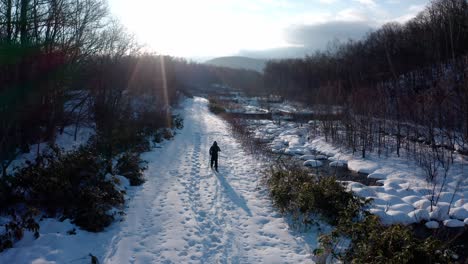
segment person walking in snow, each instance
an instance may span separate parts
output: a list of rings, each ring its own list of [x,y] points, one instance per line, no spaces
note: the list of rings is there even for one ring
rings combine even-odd
[[[210,157],[211,155],[211,160],[210,165],[211,163],[211,168],[213,168],[213,163],[215,168],[215,169],[218,173],[218,152],[220,152],[221,151],[215,140],[213,144],[210,148],[209,151]]]

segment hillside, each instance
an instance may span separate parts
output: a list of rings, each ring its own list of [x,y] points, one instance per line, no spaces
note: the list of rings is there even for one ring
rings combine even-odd
[[[233,68],[246,69],[255,70],[253,71],[263,72],[266,62],[265,60],[239,56],[231,56],[227,57],[220,57],[209,60],[204,63],[212,65]]]

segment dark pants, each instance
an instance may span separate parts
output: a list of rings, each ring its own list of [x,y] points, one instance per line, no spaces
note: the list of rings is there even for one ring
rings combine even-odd
[[[213,163],[214,163],[215,169],[218,170],[218,156],[216,155],[212,155],[211,158],[211,167],[213,167]]]

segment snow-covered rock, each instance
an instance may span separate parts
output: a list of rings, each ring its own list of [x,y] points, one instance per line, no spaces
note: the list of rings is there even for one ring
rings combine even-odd
[[[339,160],[335,160],[337,161],[333,161],[329,163],[329,166],[332,167],[340,167],[345,168],[347,167],[347,163],[345,161]]]
[[[404,203],[402,199],[399,197],[391,194],[383,193],[379,193],[379,198],[385,201],[389,204],[391,205],[394,204]]]
[[[387,218],[387,215],[384,210],[380,209],[373,208],[369,209],[369,212],[374,215],[378,216],[382,221]]]
[[[457,200],[454,204],[455,207],[462,207],[466,204],[468,204],[468,200],[467,202],[466,200],[462,198],[462,199]]]
[[[304,143],[304,139],[301,137],[295,134],[291,134],[283,135],[280,134],[279,139],[285,141],[283,142],[287,142],[289,147],[291,147],[302,146]]]
[[[367,177],[367,178],[378,179],[386,179],[387,177],[387,175],[381,173],[377,173],[373,172],[375,173],[370,173]]]
[[[375,195],[373,191],[369,188],[365,187],[363,188],[354,188],[352,191],[357,195],[361,197],[370,197]]]
[[[416,209],[417,208],[421,209],[430,207],[431,202],[428,200],[424,198],[420,200],[413,203],[413,205]]]
[[[290,147],[286,149],[284,153],[288,155],[303,155],[307,153],[308,153],[308,149],[303,147]]]
[[[419,196],[413,195],[409,195],[411,196],[406,196],[402,198],[403,201],[409,204],[412,204],[414,207],[414,203],[420,200],[421,198]],[[426,205],[425,209],[427,207]]]
[[[439,223],[436,221],[429,221],[425,223],[425,226],[430,229],[435,229],[439,228]]]
[[[404,203],[399,203],[401,204],[396,204],[391,206],[390,208],[393,210],[399,211],[403,212],[407,214],[413,211],[415,208],[411,205]]]
[[[424,209],[418,209],[409,213],[408,215],[417,222],[421,222],[419,221],[424,220],[426,221],[430,220],[430,216],[428,211]]]
[[[342,181],[345,182],[347,185],[348,190],[353,190],[357,188],[366,188],[367,186],[361,183],[352,181]]]
[[[448,227],[464,227],[465,223],[457,219],[448,219],[443,221],[444,225]]]
[[[409,215],[403,212],[394,210],[388,210],[386,213],[388,217],[386,219],[382,219],[385,224],[392,224],[396,223],[409,224],[413,223],[415,221]]]
[[[323,163],[321,161],[313,160],[308,160],[304,162],[303,165],[306,166],[316,168],[314,167],[319,167],[323,166]]]
[[[438,194],[439,197],[438,202],[443,202],[450,203],[453,197],[455,201],[456,201],[460,199],[460,196],[458,194],[454,194],[451,192],[440,192],[442,193]]]
[[[369,174],[373,172],[377,169],[378,165],[374,162],[366,160],[357,159],[353,159],[353,160],[348,161],[348,168],[351,170],[361,173]]]
[[[439,202],[437,206],[434,206],[432,212],[430,212],[430,218],[436,220],[442,221],[448,219],[449,217],[449,205],[444,203]],[[430,206],[426,209],[430,211]]]
[[[315,158],[317,160],[326,160],[329,158],[327,156],[323,155],[316,155]]]
[[[452,218],[457,218],[455,219],[463,220],[467,218],[468,218],[468,212],[465,208],[461,207],[457,207],[459,208],[454,208],[450,209],[450,213],[449,213]]]
[[[299,157],[301,160],[312,160],[316,157],[313,155],[303,155]]]

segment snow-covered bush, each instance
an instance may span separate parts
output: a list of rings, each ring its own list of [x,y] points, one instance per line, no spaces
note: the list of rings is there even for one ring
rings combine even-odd
[[[63,155],[58,148],[53,148],[52,152],[42,156],[42,162],[30,165],[18,171],[15,176],[9,179],[14,194],[20,202],[42,209],[50,215],[62,215],[71,219],[79,226],[86,230],[97,232],[110,224],[114,217],[108,212],[111,208],[124,204],[123,193],[118,190],[113,182],[105,178],[105,163],[101,157],[94,148],[87,146]]]
[[[171,130],[167,128],[165,128],[164,130],[163,128],[162,134],[163,138],[167,140],[169,140],[174,137],[174,136]]]
[[[35,238],[39,238],[39,225],[36,221],[35,218],[39,213],[38,209],[30,207],[26,209],[21,214],[17,213],[14,209],[11,209],[9,213],[10,221],[4,225],[4,229],[3,232],[0,232],[0,252],[8,248],[12,247],[14,242],[21,239],[24,235],[24,229],[33,232]]]
[[[330,234],[320,236],[321,249],[316,250],[316,255],[325,252],[330,252],[336,258],[340,259],[346,263],[451,263],[451,259],[454,254],[447,246],[440,241],[432,237],[424,239],[419,239],[414,235],[409,227],[402,225],[394,225],[386,226],[381,223],[378,216],[374,215],[368,215],[357,221],[349,220],[338,225],[336,229]],[[344,252],[337,252],[336,243],[344,238],[350,239],[349,248]]]
[[[297,219],[301,218],[306,224],[312,220],[303,218],[313,214],[319,214],[326,220],[332,224],[336,224],[340,222],[340,218],[345,217],[352,219],[358,216],[362,207],[367,203],[364,199],[346,191],[345,187],[338,182],[332,177],[317,178],[309,174],[308,171],[298,167],[292,167],[286,168],[274,167],[268,179],[268,183],[270,188],[270,193],[275,204],[282,212],[288,212],[293,214]]]
[[[130,181],[130,185],[134,186],[141,185],[144,181],[142,170],[142,161],[139,154],[135,153],[127,152],[118,159],[116,167],[116,173],[125,177]]]
[[[177,129],[182,129],[184,127],[183,118],[179,115],[173,115],[172,118],[172,126]]]
[[[215,114],[218,114],[226,112],[225,108],[216,100],[212,98],[210,98],[208,107],[211,112]]]

